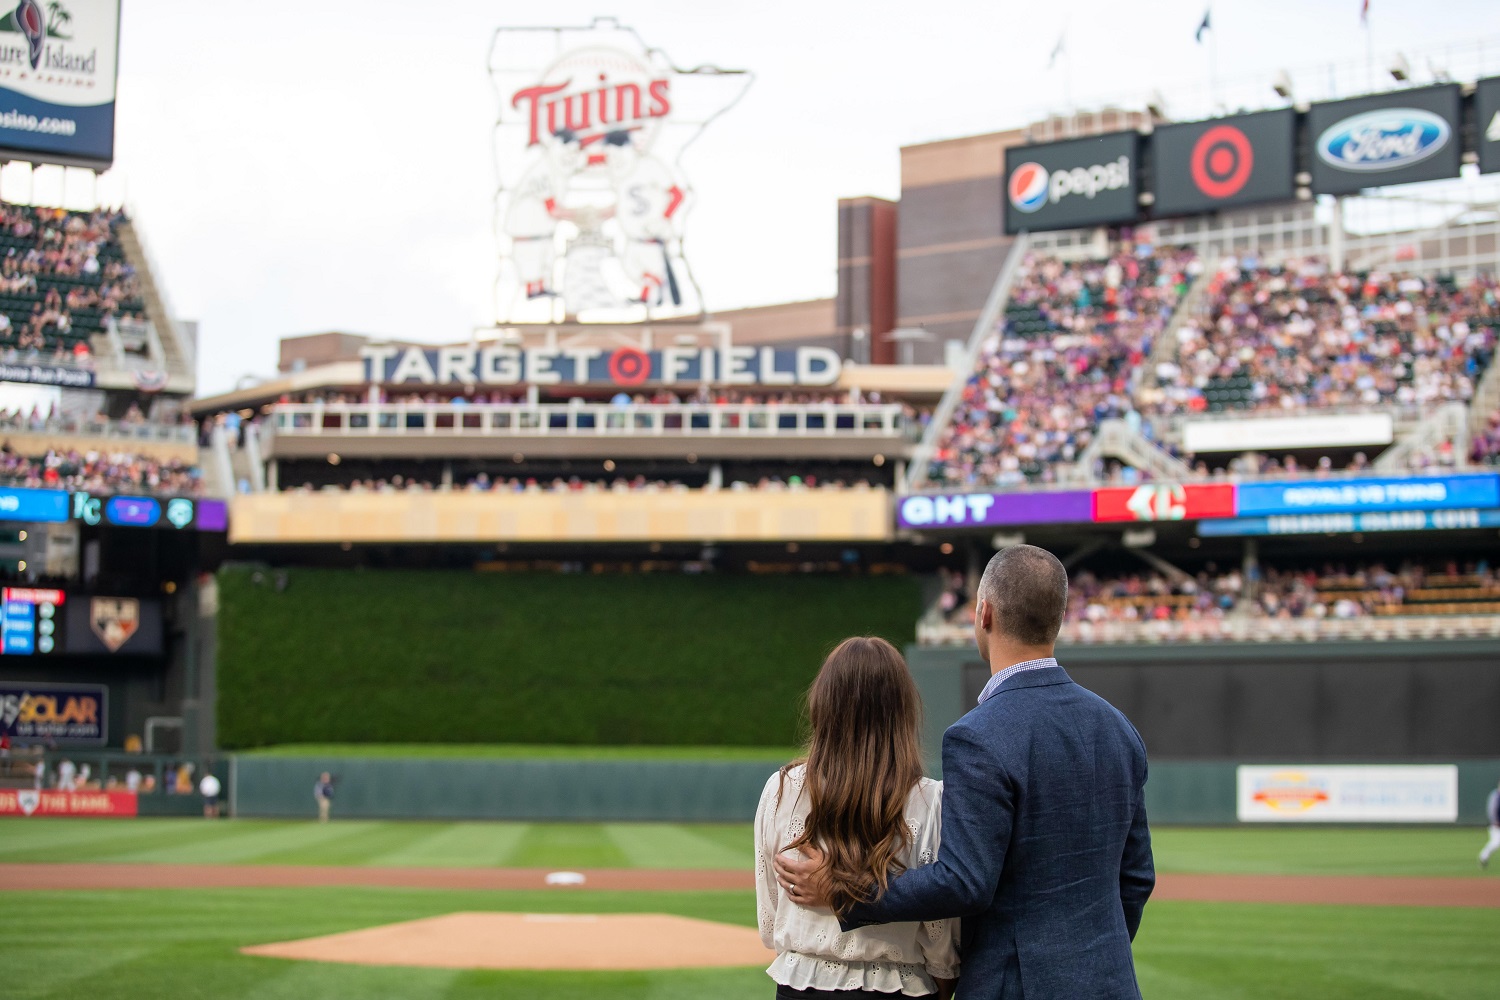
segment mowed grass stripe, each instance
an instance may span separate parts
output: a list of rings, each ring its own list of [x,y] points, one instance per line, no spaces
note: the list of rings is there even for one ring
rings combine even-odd
[[[538,823],[529,826],[505,863],[512,867],[601,868],[630,867],[630,859],[608,835],[603,826],[594,824]]]
[[[414,997],[451,997],[456,983],[466,974],[460,970],[360,966],[254,957],[247,959],[260,967],[255,971],[263,977],[235,1000],[307,1000],[311,998],[358,998],[362,1000],[407,1000]]]
[[[1457,827],[1384,829],[1259,827],[1218,829],[1167,828],[1153,829],[1153,844],[1158,870],[1169,872],[1227,874],[1459,876],[1469,877],[1480,875],[1475,859],[1484,842],[1484,831]]]
[[[1415,997],[1443,1000],[1476,1000],[1495,996],[1494,983],[1500,976],[1500,950],[1484,943],[1500,933],[1500,910],[1303,906],[1164,902],[1148,904],[1145,921],[1134,946],[1142,993],[1156,1000],[1186,1000],[1197,997],[1344,1000],[1410,1000]]]
[[[371,858],[365,863],[380,866],[501,867],[512,865],[511,859],[531,825],[523,823],[456,823],[443,826],[397,849],[387,851]]]
[[[715,838],[702,836],[692,827],[681,825],[636,823],[605,825],[605,832],[627,859],[630,866],[644,868],[712,869],[753,868],[753,845],[748,837],[738,850]]]
[[[339,843],[373,825],[373,821],[353,822],[339,826],[309,822],[279,824],[273,827],[240,828],[238,824],[200,822],[193,824],[206,831],[169,845],[115,854],[108,860],[128,862],[212,864],[267,863],[301,848],[303,857],[312,858],[337,851]]]

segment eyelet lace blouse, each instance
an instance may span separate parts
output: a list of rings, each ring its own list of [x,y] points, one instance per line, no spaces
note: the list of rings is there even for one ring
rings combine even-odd
[[[799,765],[783,778],[779,772],[768,780],[760,800],[755,825],[756,885],[759,932],[763,943],[778,954],[766,971],[776,983],[798,989],[867,990],[915,997],[937,993],[933,978],[956,979],[959,963],[957,950],[958,920],[897,923],[864,927],[843,933],[832,910],[803,908],[781,892],[771,861],[778,849],[803,834],[809,807],[804,791],[805,768]],[[911,840],[900,858],[909,869],[929,864],[936,858],[940,837],[942,784],[923,777],[908,798],[904,813]]]

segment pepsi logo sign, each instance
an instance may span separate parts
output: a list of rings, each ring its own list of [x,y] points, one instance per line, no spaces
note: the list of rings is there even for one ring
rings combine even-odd
[[[1340,170],[1370,172],[1394,170],[1420,163],[1443,149],[1452,138],[1452,130],[1446,118],[1425,110],[1410,108],[1392,108],[1368,112],[1343,119],[1323,131],[1316,141],[1317,155],[1326,163]]]
[[[1035,212],[1047,204],[1049,176],[1046,168],[1035,162],[1028,161],[1017,167],[1012,173],[1008,185],[1009,197],[1012,204],[1019,211],[1029,213]]]

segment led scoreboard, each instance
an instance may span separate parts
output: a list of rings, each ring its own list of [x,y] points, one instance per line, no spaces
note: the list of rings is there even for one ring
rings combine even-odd
[[[56,589],[4,588],[0,592],[0,655],[27,655],[53,653],[58,644],[58,612],[65,600],[64,592]]]

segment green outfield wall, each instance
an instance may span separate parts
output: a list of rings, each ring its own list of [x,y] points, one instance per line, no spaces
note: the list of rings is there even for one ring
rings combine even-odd
[[[804,694],[829,648],[849,635],[876,634],[903,645],[911,641],[921,606],[919,582],[907,576],[486,574],[467,571],[429,571],[227,568],[220,575],[217,665],[219,745],[231,749],[286,743],[478,743],[729,745],[791,745],[798,740]]]
[[[315,817],[312,785],[325,769],[336,776],[335,817],[469,820],[578,821],[746,822],[752,819],[765,781],[778,769],[775,761],[568,760],[564,759],[477,760],[267,756],[243,755],[236,757],[232,781],[235,815],[246,817]],[[1154,825],[1222,825],[1236,823],[1236,761],[1152,761],[1147,790],[1147,812]],[[1459,761],[1460,823],[1482,824],[1485,797],[1500,777],[1500,760]]]

